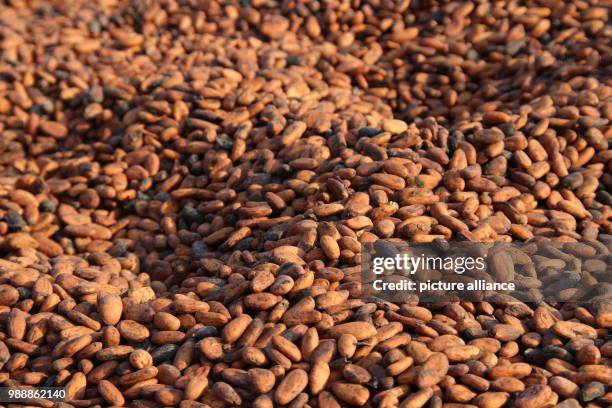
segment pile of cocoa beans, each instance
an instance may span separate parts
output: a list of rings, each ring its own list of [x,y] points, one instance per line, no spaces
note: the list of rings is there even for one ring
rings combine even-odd
[[[59,387],[66,390],[65,401],[2,402],[3,406],[179,408],[270,407],[486,408],[609,407],[612,403],[612,296],[600,294],[595,302],[525,302],[507,296],[494,302],[419,302],[418,297],[395,303],[361,293],[362,248],[378,240],[498,242],[528,241],[583,244],[581,251],[597,255],[587,268],[574,264],[572,272],[586,281],[595,267],[598,284],[612,285],[612,10],[605,0],[5,0],[0,5],[0,387]]]

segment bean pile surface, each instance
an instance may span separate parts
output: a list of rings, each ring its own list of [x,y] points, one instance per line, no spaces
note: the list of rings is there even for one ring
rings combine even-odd
[[[495,302],[393,303],[362,295],[360,277],[362,245],[382,239],[428,242],[435,240],[496,241],[554,240],[594,258],[581,277],[597,272],[601,288],[610,288],[612,237],[612,32],[610,3],[604,0],[472,1],[396,0],[56,0],[6,0],[0,6],[0,386],[65,387],[68,397],[56,407],[214,408],[229,407],[336,408],[354,406],[388,408],[609,407],[612,403],[612,297],[603,290],[589,303],[525,303],[505,297]],[[54,402],[42,399],[30,405],[52,407]]]

